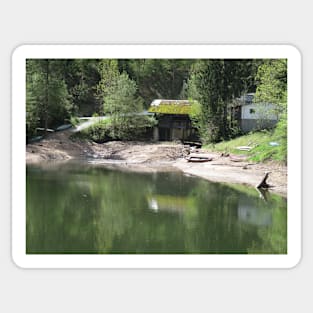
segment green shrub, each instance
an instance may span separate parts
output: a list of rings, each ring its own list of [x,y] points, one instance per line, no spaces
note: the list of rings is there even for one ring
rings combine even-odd
[[[91,140],[95,142],[100,143],[106,142],[112,140],[137,140],[150,139],[152,128],[156,125],[156,121],[153,117],[147,116],[135,115],[121,118],[117,120],[115,119],[113,124],[112,119],[102,120],[94,124],[78,133],[74,137],[78,138],[83,139]]]
[[[79,118],[75,116],[71,116],[70,119],[70,124],[75,127],[76,126],[80,124],[80,119]]]
[[[108,121],[99,121],[98,123],[94,124],[87,128],[81,131],[81,138],[91,140],[98,143],[102,143],[107,141],[111,139],[110,136],[110,130],[109,123],[106,122]]]
[[[138,115],[124,117],[116,122],[116,121],[110,125],[110,130],[111,130],[110,134],[113,139],[122,140],[139,140],[144,139],[149,131],[155,126],[157,122],[153,117]]]

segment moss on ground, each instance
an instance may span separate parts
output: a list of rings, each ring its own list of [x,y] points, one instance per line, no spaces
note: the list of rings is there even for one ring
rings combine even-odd
[[[271,131],[259,131],[250,133],[230,140],[214,144],[209,144],[204,146],[203,148],[210,151],[215,151],[223,153],[227,153],[241,155],[247,155],[251,161],[259,162],[263,162],[269,160],[273,160],[285,163],[287,159],[286,152],[284,148],[284,143],[281,138],[276,135]],[[237,148],[241,146],[248,146],[252,148],[250,151],[242,151]],[[274,142],[274,145],[270,144]]]

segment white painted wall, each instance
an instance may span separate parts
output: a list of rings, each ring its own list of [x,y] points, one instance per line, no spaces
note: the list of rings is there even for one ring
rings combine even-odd
[[[247,104],[242,106],[241,117],[243,119],[260,119],[277,120],[278,118],[276,113],[275,115],[275,110],[276,106],[274,104],[262,103],[254,103],[250,104]]]

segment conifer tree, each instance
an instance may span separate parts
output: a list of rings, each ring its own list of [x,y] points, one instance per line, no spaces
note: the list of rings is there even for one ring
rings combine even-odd
[[[26,91],[26,99],[27,121],[30,132],[34,132],[34,127],[41,126],[46,130],[50,127],[54,127],[64,123],[64,120],[70,116],[72,105],[62,72],[63,65],[61,60],[43,59],[34,59],[30,60],[27,60]]]

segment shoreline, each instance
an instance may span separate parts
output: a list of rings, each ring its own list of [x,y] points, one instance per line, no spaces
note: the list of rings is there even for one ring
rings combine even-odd
[[[65,131],[49,136],[40,142],[31,144],[26,146],[26,164],[36,164],[45,163],[53,161],[86,161],[91,165],[119,166],[127,170],[144,171],[159,171],[173,169],[179,170],[187,174],[199,177],[214,182],[244,185],[254,187],[261,181],[266,171],[270,173],[268,182],[271,187],[268,190],[273,193],[287,197],[287,167],[273,162],[263,163],[250,163],[246,161],[232,162],[229,157],[218,154],[204,151],[212,157],[212,161],[201,163],[196,163],[188,162],[184,157],[186,154],[186,147],[179,143],[171,142],[130,142],[114,141],[101,144],[90,142],[85,142],[73,141],[69,139],[69,133]]]
[[[268,182],[271,187],[267,190],[272,193],[287,197],[287,170],[282,168],[278,169],[276,164],[252,164],[245,162],[239,165],[234,165],[218,160],[202,164],[188,163],[184,160],[179,160],[173,165],[184,172],[184,173],[199,177],[214,182],[233,184],[238,184],[255,188],[260,182],[266,172],[270,172]]]

